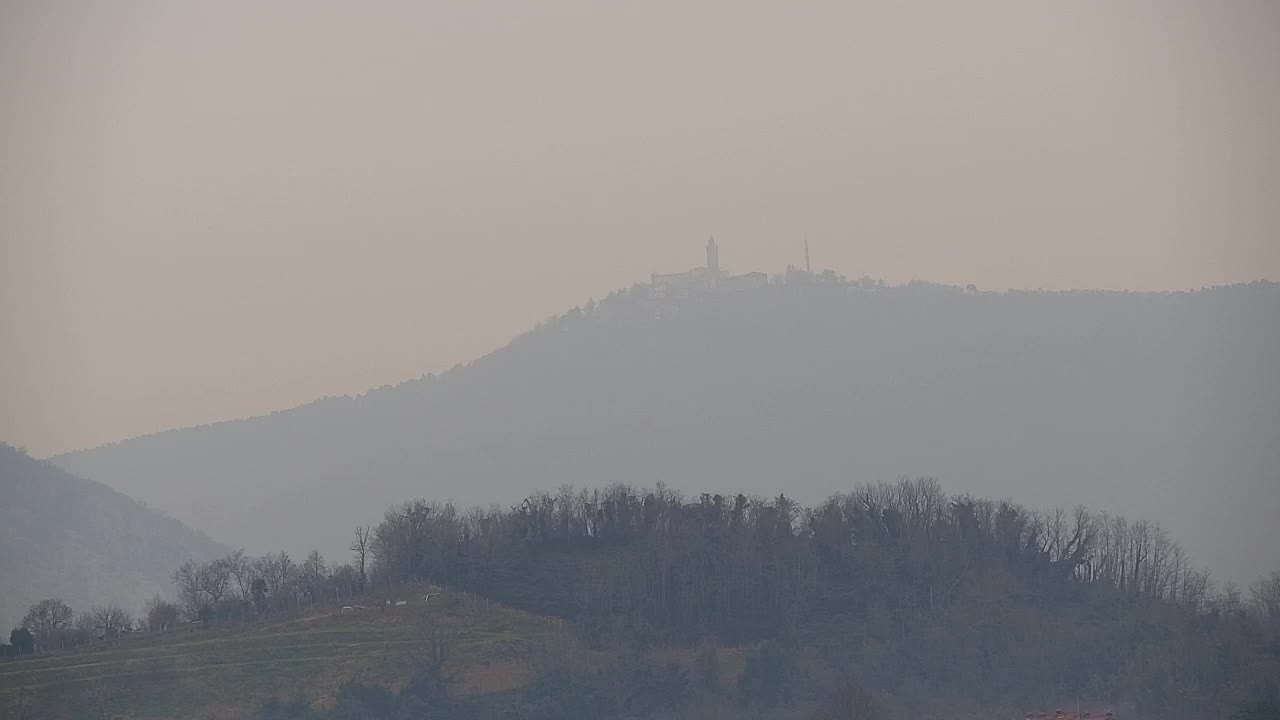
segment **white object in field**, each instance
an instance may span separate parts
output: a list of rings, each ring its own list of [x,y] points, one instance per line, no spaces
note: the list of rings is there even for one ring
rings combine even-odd
[[[405,600],[399,600],[395,602],[395,606],[402,606],[407,605],[407,601]]]
[[[431,597],[437,596],[441,593],[427,593],[423,598],[424,603],[429,601]]]
[[[342,606],[340,613],[354,612],[354,608],[351,606]]]

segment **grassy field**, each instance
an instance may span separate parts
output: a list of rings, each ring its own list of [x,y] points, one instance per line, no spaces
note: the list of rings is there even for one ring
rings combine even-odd
[[[395,688],[407,681],[436,633],[448,633],[455,639],[451,663],[462,671],[457,689],[460,694],[495,692],[523,686],[531,672],[522,658],[528,649],[560,632],[560,622],[499,607],[466,595],[447,593],[425,602],[420,588],[405,588],[390,596],[370,596],[362,601],[369,609],[341,614],[337,605],[280,618],[205,629],[190,627],[164,634],[144,634],[114,642],[0,662],[0,717],[13,717],[20,701],[34,710],[33,718],[243,718],[269,697],[292,697],[299,693],[312,702],[329,703],[340,686],[354,680]],[[380,604],[385,597],[408,599],[409,605],[387,607]]]

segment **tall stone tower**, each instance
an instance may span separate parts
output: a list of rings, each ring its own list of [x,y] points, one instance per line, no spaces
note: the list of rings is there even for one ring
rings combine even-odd
[[[706,246],[706,254],[707,258],[706,263],[708,282],[711,287],[715,287],[718,282],[720,271],[718,251],[718,247],[713,236],[710,237]]]

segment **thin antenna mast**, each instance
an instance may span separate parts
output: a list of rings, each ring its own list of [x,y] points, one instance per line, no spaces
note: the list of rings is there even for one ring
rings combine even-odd
[[[811,262],[810,264],[809,242],[806,234],[804,246],[805,253],[806,271],[807,274],[812,275]]]

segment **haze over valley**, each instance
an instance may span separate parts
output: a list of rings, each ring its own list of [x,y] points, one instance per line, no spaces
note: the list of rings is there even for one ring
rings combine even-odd
[[[1252,0],[669,2],[539,1],[535,3],[128,0],[0,0],[0,718],[20,720],[1190,720],[1280,720],[1280,1]]]
[[[190,558],[210,560],[226,552],[227,548],[167,517],[99,483],[72,476],[46,462],[39,461],[6,444],[0,443],[0,543],[0,565],[12,580],[0,597],[0,622],[11,628],[33,604],[46,597],[57,597],[85,612],[93,607],[141,608],[150,597],[170,594],[172,570]]]
[[[663,298],[648,282],[562,315],[464,367],[347,397],[325,399],[263,417],[161,433],[53,458],[70,472],[99,480],[202,530],[257,552],[283,547],[299,558],[314,546],[329,556],[343,555],[353,524],[374,522],[391,503],[415,496],[481,506],[568,484],[587,489],[622,482],[646,488],[661,482],[691,493],[726,488],[765,494],[780,486],[800,502],[813,503],[858,484],[918,476],[938,477],[954,491],[1008,498],[1036,508],[1085,506],[1160,522],[1218,579],[1245,584],[1269,570],[1280,527],[1269,520],[1280,506],[1280,384],[1273,380],[1280,355],[1280,287],[1270,283],[1178,293],[1032,292],[986,293],[926,284],[896,287],[796,271],[762,287],[695,292]]]

